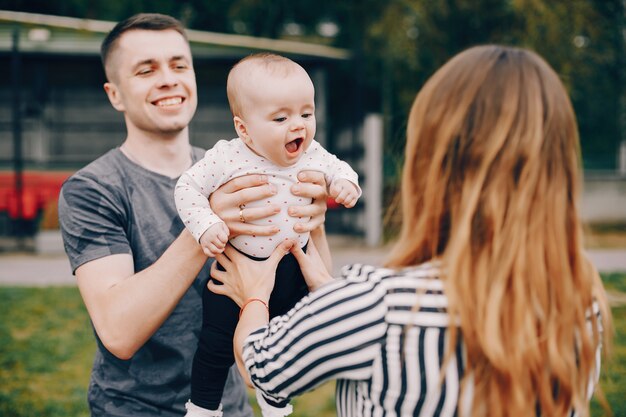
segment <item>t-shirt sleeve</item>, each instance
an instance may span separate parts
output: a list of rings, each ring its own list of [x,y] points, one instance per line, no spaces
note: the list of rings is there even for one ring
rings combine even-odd
[[[59,221],[65,249],[69,259],[73,272],[84,263],[107,256],[115,254],[132,254],[126,232],[127,216],[120,196],[116,194],[115,190],[100,183],[94,178],[76,175],[69,179],[63,184],[59,198]]]

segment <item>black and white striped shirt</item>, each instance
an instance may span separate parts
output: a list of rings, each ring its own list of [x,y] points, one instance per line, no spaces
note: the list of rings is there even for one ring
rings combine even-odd
[[[447,304],[437,266],[429,263],[401,271],[358,265],[344,268],[344,279],[330,283],[306,297],[286,316],[274,318],[269,325],[252,333],[248,339],[244,351],[244,360],[254,383],[276,400],[281,400],[303,393],[328,380],[337,379],[337,408],[339,416],[399,416],[430,415],[453,416],[457,408],[460,376],[463,372],[462,355],[457,351],[442,370],[442,365],[448,325]],[[446,374],[441,385],[440,380],[441,373]],[[417,312],[412,310],[416,304],[420,307]]]
[[[287,315],[274,318],[269,324],[255,331],[247,338],[243,353],[244,362],[254,384],[272,398],[279,401],[301,394],[329,380],[336,379],[336,404],[339,417],[414,416],[457,416],[460,391],[460,381],[464,373],[464,354],[460,340],[448,361],[444,363],[444,353],[447,345],[448,329],[447,299],[443,292],[443,283],[439,278],[440,264],[426,263],[400,271],[361,265],[348,266],[342,271],[345,279],[332,282],[303,298]],[[462,410],[469,410],[472,394],[471,383],[464,395]]]

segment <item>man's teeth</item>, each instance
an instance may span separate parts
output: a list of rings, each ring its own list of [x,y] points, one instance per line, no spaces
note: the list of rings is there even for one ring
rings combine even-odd
[[[182,103],[182,97],[176,97],[172,98],[168,98],[160,100],[156,102],[156,105],[161,107],[177,105],[181,103]]]

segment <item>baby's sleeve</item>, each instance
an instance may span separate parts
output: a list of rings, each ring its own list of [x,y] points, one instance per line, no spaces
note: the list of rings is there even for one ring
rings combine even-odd
[[[358,175],[349,164],[341,160],[325,149],[318,143],[314,142],[311,146],[316,158],[324,161],[324,165],[326,169],[324,173],[327,184],[329,187],[336,179],[345,179],[354,184],[358,192],[358,198],[363,194],[358,182]]]
[[[197,241],[203,234],[210,226],[223,221],[210,208],[208,198],[219,186],[225,182],[225,168],[223,164],[223,150],[216,146],[206,152],[204,157],[181,175],[176,185],[174,194],[177,211],[185,226],[192,234]]]

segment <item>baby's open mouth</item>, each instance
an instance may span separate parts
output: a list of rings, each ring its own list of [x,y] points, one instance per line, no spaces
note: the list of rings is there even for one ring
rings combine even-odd
[[[298,138],[288,143],[285,146],[285,147],[288,153],[294,153],[298,151],[300,147],[303,142],[303,138]]]

